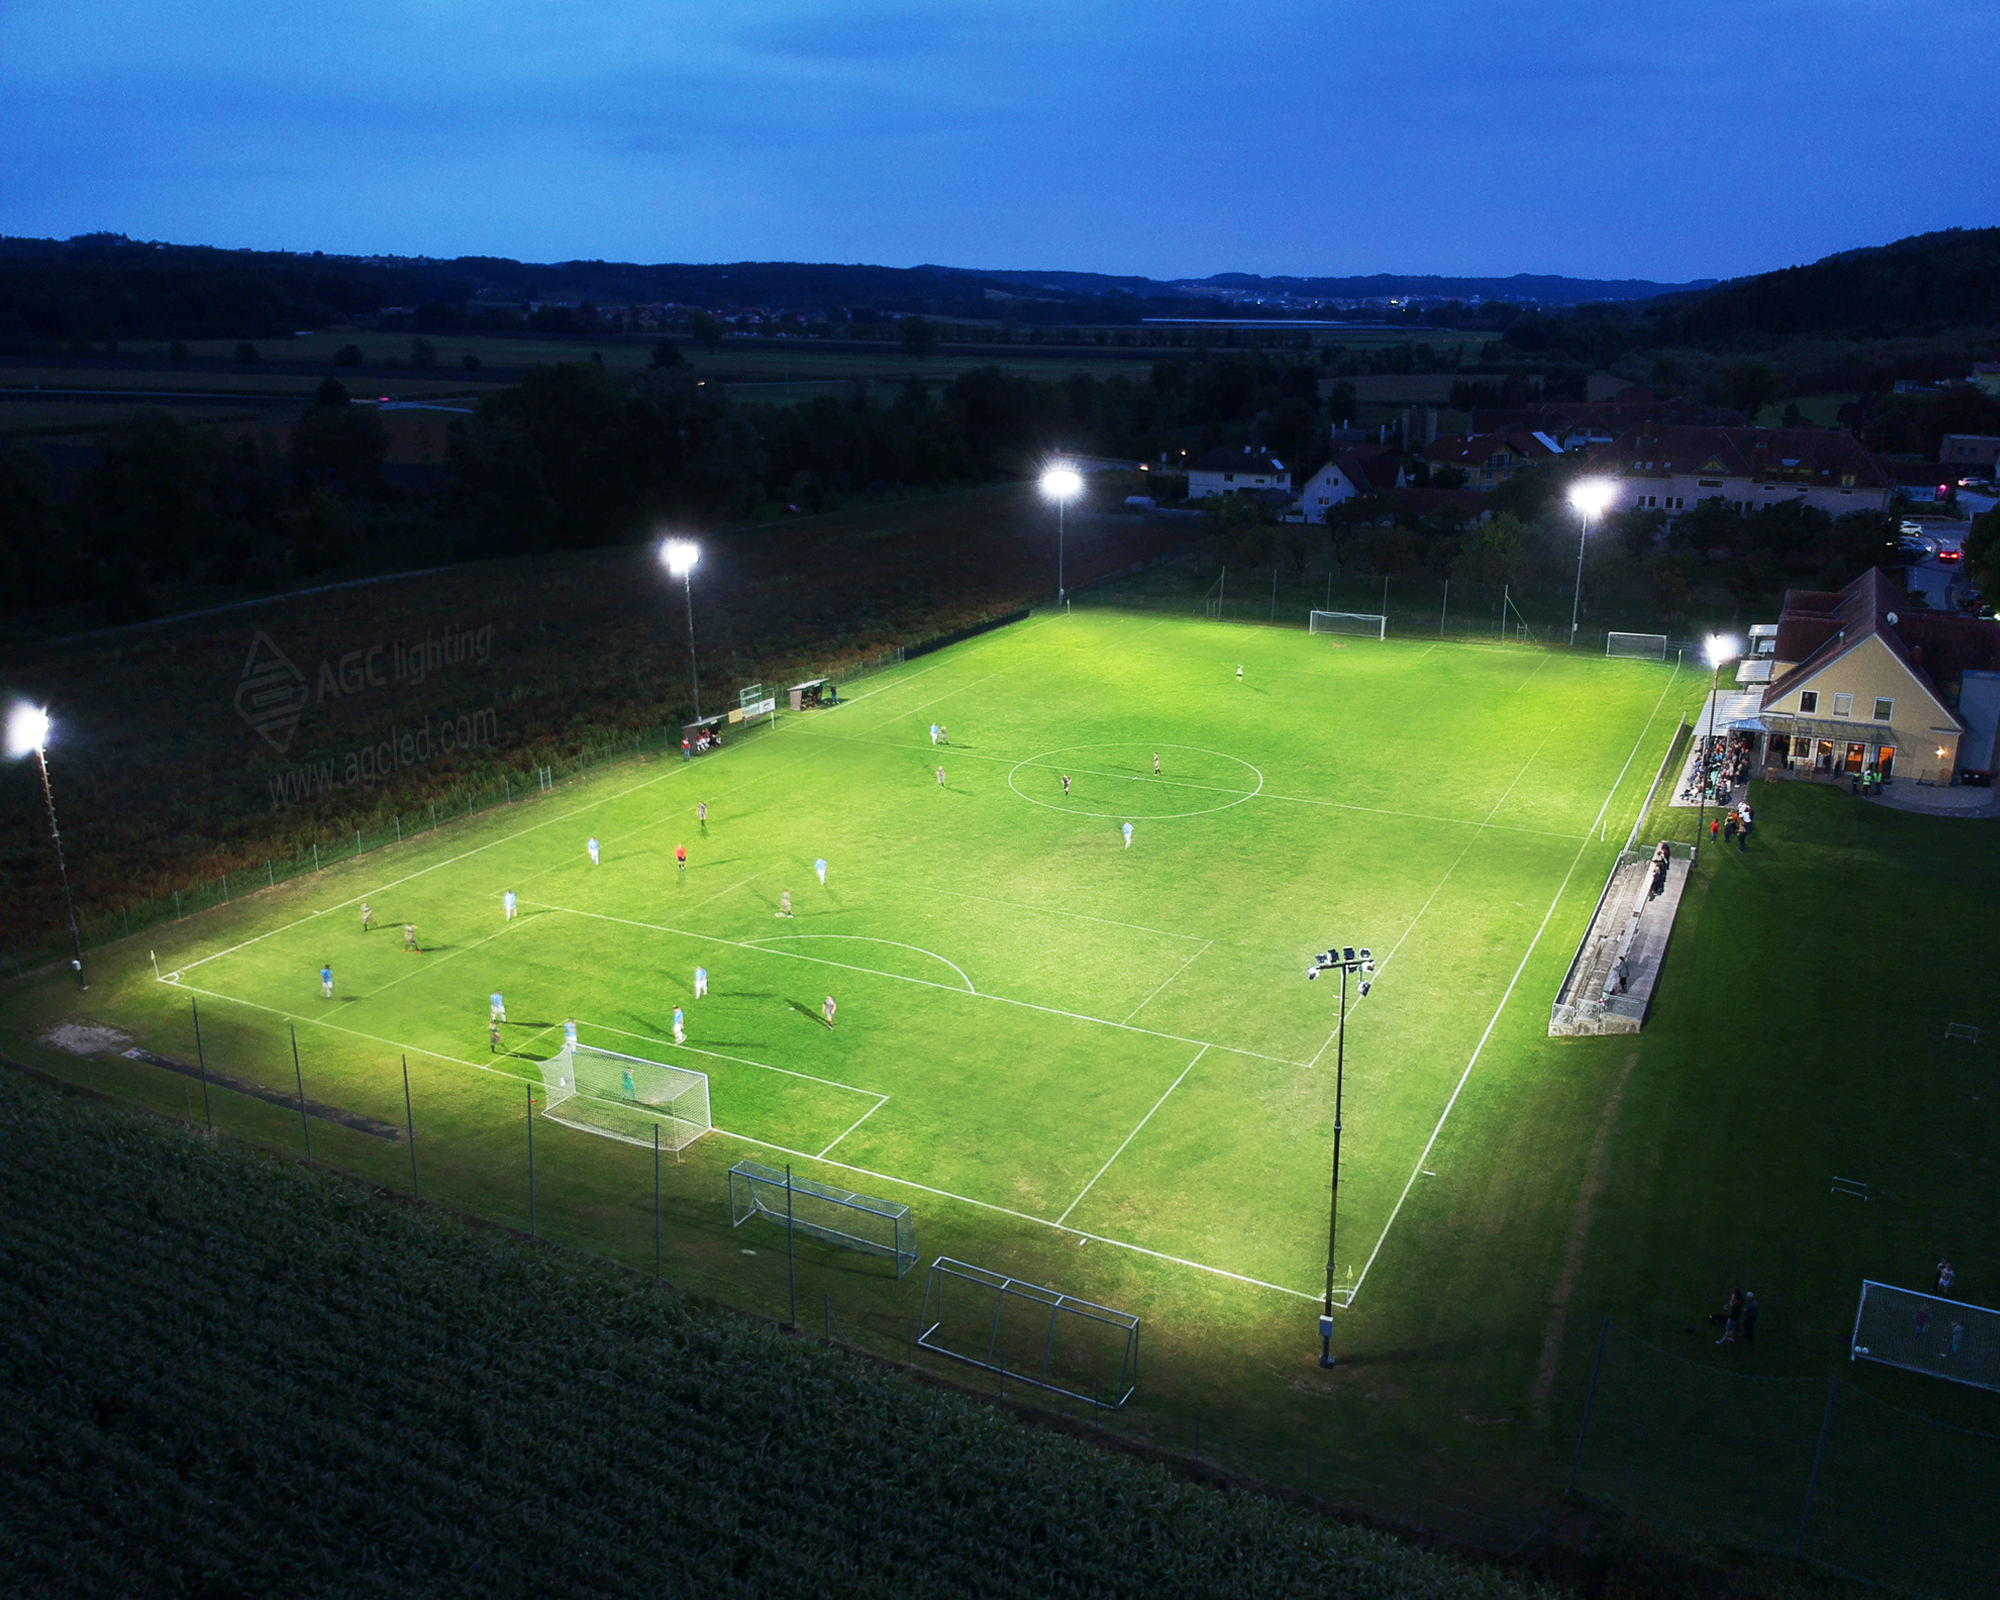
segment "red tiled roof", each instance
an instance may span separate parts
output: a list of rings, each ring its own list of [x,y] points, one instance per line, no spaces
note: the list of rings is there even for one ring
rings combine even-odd
[[[1917,608],[1914,601],[1881,570],[1872,568],[1840,592],[1793,590],[1786,593],[1776,641],[1776,659],[1797,664],[1766,688],[1761,704],[1772,707],[1798,684],[1871,635],[1879,638],[1942,705],[1956,697],[1945,686],[1957,685],[1967,670],[2000,670],[2000,622]]]
[[[1647,426],[1630,431],[1593,453],[1593,459],[1624,477],[1662,477],[1713,472],[1716,476],[1778,481],[1839,486],[1846,475],[1853,474],[1855,488],[1884,489],[1892,482],[1882,463],[1847,432],[1827,429],[1774,429],[1683,426]]]
[[[1483,468],[1493,456],[1505,451],[1519,458],[1530,460],[1549,460],[1559,454],[1528,429],[1510,429],[1479,435],[1442,435],[1423,450],[1423,456],[1433,463],[1474,469]]]

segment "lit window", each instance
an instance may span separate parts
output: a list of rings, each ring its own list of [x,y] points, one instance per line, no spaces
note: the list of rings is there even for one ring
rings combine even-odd
[[[1852,693],[1836,693],[1833,697],[1832,715],[1839,718],[1845,718],[1852,716],[1853,698]]]
[[[1803,716],[1817,715],[1819,696],[1816,691],[1804,691],[1800,693],[1799,704],[1799,714]]]
[[[1873,720],[1884,722],[1892,721],[1894,699],[1877,697],[1874,702]]]

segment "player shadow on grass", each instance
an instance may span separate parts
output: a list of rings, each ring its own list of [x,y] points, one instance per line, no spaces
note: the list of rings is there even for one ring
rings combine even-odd
[[[830,1032],[834,1026],[823,1015],[819,1007],[788,998],[786,1004],[793,1010]]]

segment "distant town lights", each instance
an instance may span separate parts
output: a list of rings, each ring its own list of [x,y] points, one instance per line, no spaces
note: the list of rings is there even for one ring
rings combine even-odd
[[[672,575],[685,577],[697,565],[700,558],[699,546],[690,540],[669,539],[662,543],[660,553],[662,561]]]
[[[42,751],[46,746],[51,724],[46,709],[20,702],[10,710],[7,721],[6,736],[7,753],[10,757],[19,758]]]

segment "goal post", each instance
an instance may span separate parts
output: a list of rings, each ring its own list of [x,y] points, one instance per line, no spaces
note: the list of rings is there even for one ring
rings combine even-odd
[[[1337,634],[1374,637],[1380,640],[1386,638],[1386,616],[1382,614],[1351,613],[1316,609],[1311,611],[1309,619],[1309,632],[1315,634]]]
[[[897,1278],[903,1277],[919,1260],[910,1205],[882,1200],[746,1159],[735,1164],[728,1172],[732,1227],[761,1215],[791,1230],[843,1248],[892,1260]]]
[[[678,1152],[710,1130],[709,1081],[704,1073],[582,1044],[568,1045],[540,1065],[547,1099],[543,1116],[582,1131],[650,1147],[657,1135],[661,1148]]]
[[[1877,1362],[1992,1391],[2000,1391],[2000,1311],[1951,1300],[1934,1293],[1908,1290],[1864,1279],[1851,1340],[1851,1359]]]
[[[1666,634],[1623,632],[1611,631],[1606,636],[1606,657],[1613,658],[1664,660],[1668,641]]]

